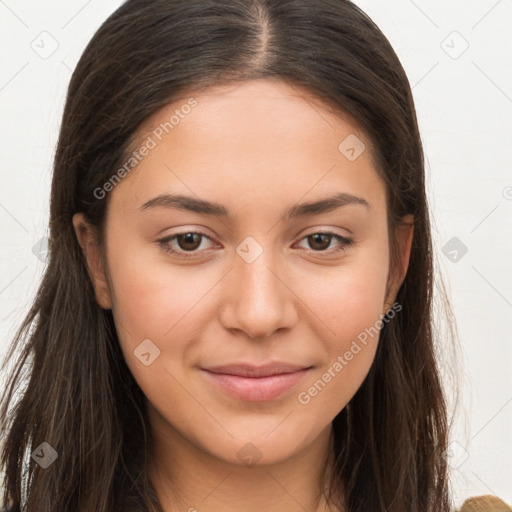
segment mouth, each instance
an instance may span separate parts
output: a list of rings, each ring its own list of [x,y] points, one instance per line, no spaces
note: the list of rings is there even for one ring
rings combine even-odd
[[[222,392],[232,397],[240,400],[257,402],[274,400],[280,397],[297,385],[313,367],[296,366],[283,363],[275,363],[258,367],[252,365],[240,364],[228,365],[202,369],[206,377]]]

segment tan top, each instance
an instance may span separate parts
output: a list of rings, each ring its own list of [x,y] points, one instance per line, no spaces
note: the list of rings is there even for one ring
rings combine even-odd
[[[484,495],[482,496],[472,497],[465,500],[461,508],[456,512],[512,512],[512,508],[500,499],[491,495]]]

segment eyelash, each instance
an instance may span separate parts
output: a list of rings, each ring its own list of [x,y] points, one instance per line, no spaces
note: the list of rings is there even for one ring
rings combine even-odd
[[[176,255],[181,258],[193,258],[202,251],[195,250],[187,252],[177,251],[171,248],[168,244],[170,241],[180,236],[188,234],[196,234],[210,240],[212,239],[204,233],[197,231],[185,231],[164,238],[157,241],[158,245],[166,252]],[[313,232],[304,236],[300,241],[301,241],[310,236],[318,234],[327,235],[339,241],[342,245],[336,249],[324,250],[305,250],[310,254],[314,254],[316,255],[324,253],[330,254],[333,253],[337,254],[346,250],[355,242],[353,240],[342,236],[332,231],[319,231],[317,232]]]

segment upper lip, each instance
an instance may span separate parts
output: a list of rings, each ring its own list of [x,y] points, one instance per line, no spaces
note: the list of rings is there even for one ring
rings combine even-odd
[[[214,373],[218,373],[244,377],[264,377],[287,373],[295,372],[310,368],[310,366],[295,365],[283,362],[272,362],[272,363],[261,365],[255,365],[247,363],[238,363],[202,368],[205,370]]]

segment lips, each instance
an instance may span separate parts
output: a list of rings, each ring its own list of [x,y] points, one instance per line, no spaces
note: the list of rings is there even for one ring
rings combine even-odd
[[[243,377],[254,377],[252,378],[266,377],[281,374],[296,372],[308,368],[307,366],[301,366],[278,362],[259,366],[242,363],[233,364],[204,368],[213,373],[224,374]]]
[[[311,367],[279,362],[258,366],[242,363],[203,368],[205,376],[222,392],[238,399],[249,401],[268,401],[278,398],[296,385],[309,371]]]

